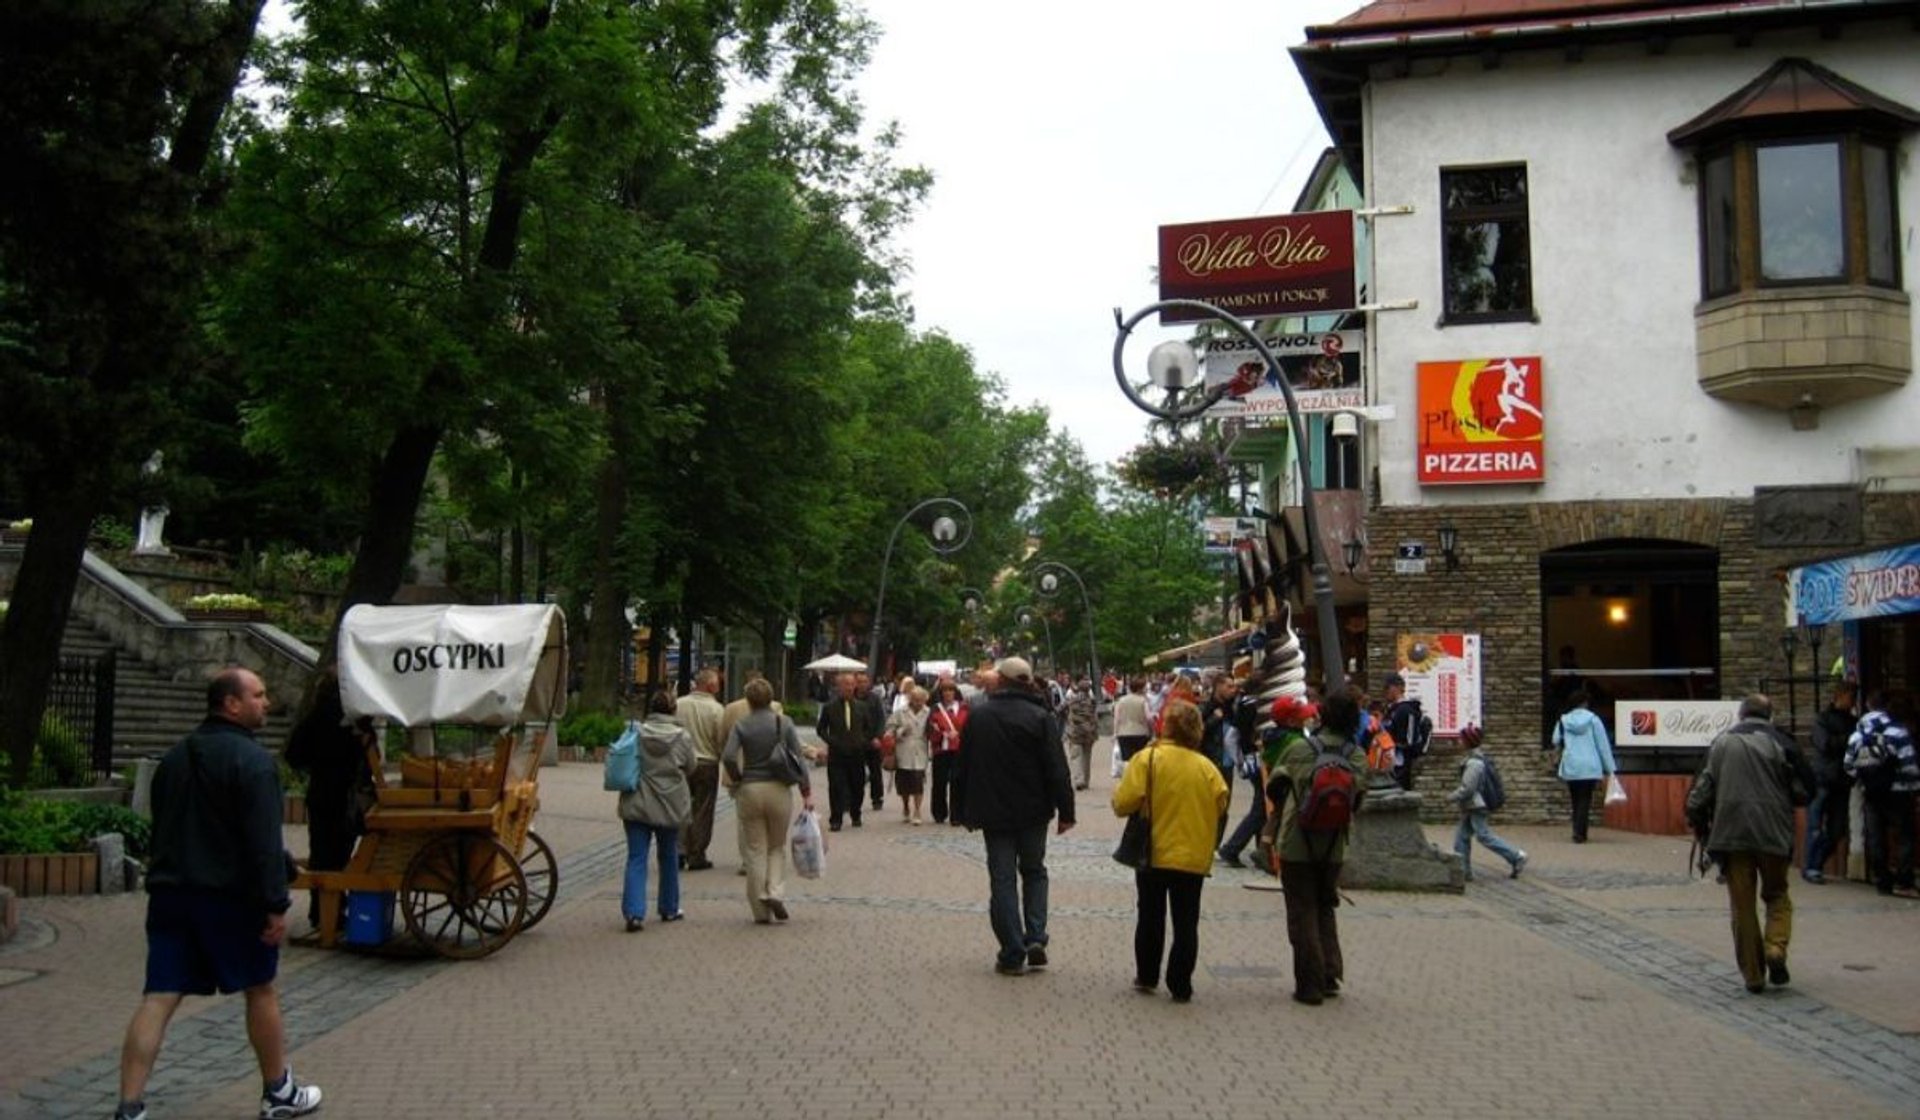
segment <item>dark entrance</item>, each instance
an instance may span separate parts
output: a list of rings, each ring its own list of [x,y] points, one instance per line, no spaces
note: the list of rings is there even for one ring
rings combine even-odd
[[[1614,706],[1620,701],[1654,699],[1719,699],[1718,551],[1713,548],[1663,540],[1623,538],[1588,543],[1541,554],[1544,736],[1579,688],[1589,692],[1592,710],[1614,728]]]

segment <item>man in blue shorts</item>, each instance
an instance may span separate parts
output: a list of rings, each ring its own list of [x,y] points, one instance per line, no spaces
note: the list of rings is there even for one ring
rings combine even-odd
[[[147,969],[143,1000],[129,1024],[122,1052],[117,1120],[145,1120],[147,1112],[142,1096],[169,1022],[185,994],[245,992],[248,1036],[263,1076],[262,1120],[282,1120],[311,1113],[321,1105],[320,1088],[296,1082],[285,1059],[285,1037],[274,980],[290,902],[282,839],[282,793],[274,760],[254,736],[265,723],[270,702],[261,678],[246,669],[230,668],[216,675],[207,688],[207,719],[162,759],[153,780],[152,862],[148,872]]]

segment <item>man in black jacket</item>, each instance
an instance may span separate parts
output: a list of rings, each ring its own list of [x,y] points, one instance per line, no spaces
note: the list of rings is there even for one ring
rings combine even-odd
[[[1814,884],[1824,883],[1824,866],[1840,839],[1849,836],[1852,781],[1844,769],[1843,759],[1857,723],[1853,710],[1858,686],[1853,680],[1843,680],[1836,684],[1830,705],[1817,717],[1812,732],[1814,752],[1813,768],[1817,781],[1817,791],[1807,808],[1805,860],[1802,872],[1803,879]]]
[[[282,837],[282,793],[274,760],[254,736],[265,725],[269,703],[264,683],[251,671],[235,668],[220,672],[207,687],[207,719],[162,759],[153,780],[152,860],[148,875],[146,992],[128,1027],[121,1057],[118,1118],[144,1120],[146,1111],[141,1098],[169,1022],[186,994],[245,991],[247,1030],[263,1079],[262,1118],[274,1120],[303,1115],[320,1107],[320,1088],[296,1082],[286,1061],[284,1031],[274,980],[290,902]]]
[[[975,709],[962,730],[962,748],[953,772],[953,819],[984,834],[990,885],[990,920],[1000,946],[995,970],[1009,976],[1046,966],[1048,883],[1045,861],[1047,825],[1057,814],[1057,833],[1064,834],[1076,824],[1073,793],[1057,724],[1026,660],[1008,657],[996,666],[1001,686],[986,703]]]
[[[854,827],[861,827],[868,752],[877,753],[881,726],[869,697],[859,689],[857,676],[844,672],[837,680],[838,695],[821,706],[817,721],[817,733],[828,745],[830,831],[840,831],[844,816],[850,816]]]

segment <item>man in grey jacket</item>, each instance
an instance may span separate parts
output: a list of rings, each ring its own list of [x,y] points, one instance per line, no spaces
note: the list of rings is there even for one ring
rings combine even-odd
[[[1794,836],[1794,809],[1813,787],[1812,773],[1801,751],[1771,723],[1771,699],[1756,692],[1741,701],[1738,723],[1712,740],[1707,760],[1687,797],[1688,821],[1708,829],[1707,848],[1724,871],[1731,909],[1737,962],[1749,992],[1761,993],[1769,980],[1777,986],[1789,983],[1787,955],[1793,914],[1788,885]],[[1765,912],[1763,929],[1755,907],[1756,887]]]

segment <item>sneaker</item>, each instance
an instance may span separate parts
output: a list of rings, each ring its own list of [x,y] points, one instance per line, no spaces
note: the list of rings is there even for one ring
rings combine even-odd
[[[1811,884],[1825,884],[1824,872],[1818,869],[1802,870],[1802,876],[1803,880]]]
[[[1132,985],[1132,989],[1138,993],[1151,995],[1157,993],[1157,983],[1151,983],[1141,980],[1135,980]]]
[[[1029,946],[1026,952],[1026,967],[1031,970],[1040,970],[1046,968],[1048,962],[1048,958],[1045,947],[1040,945]]]
[[[1238,854],[1231,854],[1224,848],[1216,851],[1216,859],[1220,862],[1235,867],[1244,867]]]
[[[290,1067],[283,1076],[279,1089],[270,1089],[263,1094],[259,1115],[262,1120],[285,1120],[314,1112],[321,1106],[322,1092],[318,1086],[300,1083],[293,1077]]]
[[[1786,986],[1790,981],[1790,974],[1785,959],[1781,957],[1776,959],[1769,959],[1766,964],[1768,979],[1774,986]]]
[[[644,919],[637,917],[628,917],[625,923],[625,930],[629,933],[634,933],[642,931],[644,927]]]
[[[764,904],[773,917],[779,921],[784,922],[788,920],[789,914],[783,900],[775,899],[767,899]]]
[[[1529,858],[1526,852],[1520,851],[1517,856],[1512,865],[1510,873],[1510,878],[1518,879],[1528,862]]]
[[[855,816],[851,822],[853,828],[858,829],[863,827],[862,818]]]
[[[700,871],[710,869],[714,866],[710,860],[703,858],[689,860],[685,865],[683,869],[690,872]]]
[[[683,911],[677,911],[670,913],[665,913],[659,916],[661,921],[670,923],[684,920],[685,916]]]
[[[1027,971],[1027,967],[1024,961],[1018,961],[1012,963],[996,962],[995,969],[996,973],[1007,976],[1023,976]]]
[[[130,1111],[127,1106],[123,1104],[117,1107],[114,1116],[114,1120],[148,1120],[148,1112],[143,1102],[137,1102]]]

